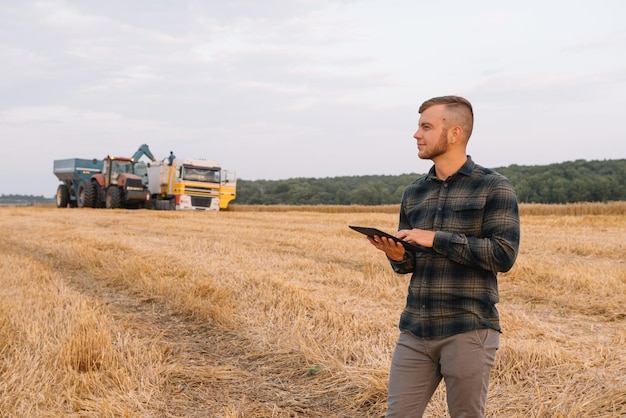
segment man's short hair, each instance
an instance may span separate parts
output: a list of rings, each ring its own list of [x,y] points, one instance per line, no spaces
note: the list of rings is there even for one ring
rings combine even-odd
[[[432,106],[437,105],[444,105],[449,114],[449,119],[446,119],[446,123],[445,127],[449,128],[453,126],[460,126],[466,134],[468,139],[472,134],[474,120],[472,104],[466,99],[459,96],[450,95],[448,96],[435,97],[425,101],[419,108],[419,113],[421,113]]]

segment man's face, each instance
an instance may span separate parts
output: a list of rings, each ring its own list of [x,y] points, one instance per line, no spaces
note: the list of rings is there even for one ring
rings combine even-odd
[[[432,160],[446,153],[448,149],[448,130],[445,126],[444,119],[444,105],[436,105],[430,107],[422,112],[419,121],[419,126],[417,131],[413,136],[417,140],[418,154],[419,158]]]

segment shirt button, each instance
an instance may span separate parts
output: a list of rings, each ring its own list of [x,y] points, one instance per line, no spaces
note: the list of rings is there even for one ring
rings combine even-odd
[[[424,309],[427,307],[424,305],[422,305],[421,308]]]

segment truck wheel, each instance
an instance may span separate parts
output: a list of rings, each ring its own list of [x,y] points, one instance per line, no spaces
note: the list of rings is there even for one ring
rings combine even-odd
[[[56,202],[57,208],[65,208],[69,205],[70,201],[70,195],[69,188],[64,184],[62,184],[58,186],[56,194]]]
[[[116,209],[121,207],[121,191],[119,187],[113,186],[107,187],[105,198],[105,207],[108,209]]]
[[[79,208],[94,208],[96,205],[96,190],[93,183],[89,180],[84,180],[79,184],[77,200]]]

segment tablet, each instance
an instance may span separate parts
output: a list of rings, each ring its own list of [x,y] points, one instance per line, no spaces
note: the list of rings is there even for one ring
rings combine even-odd
[[[418,245],[408,242],[402,240],[392,235],[380,230],[376,228],[370,227],[349,225],[349,228],[361,233],[370,237],[374,237],[376,235],[382,237],[386,237],[400,243],[404,246],[406,250],[417,251],[423,251]]]

